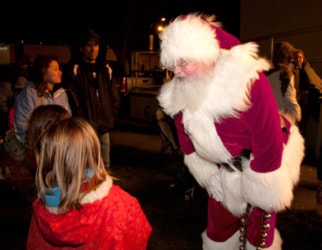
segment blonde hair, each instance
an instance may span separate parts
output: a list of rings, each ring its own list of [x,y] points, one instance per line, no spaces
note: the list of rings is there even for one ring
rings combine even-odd
[[[41,149],[37,156],[38,165],[36,175],[36,186],[41,199],[45,202],[45,189],[50,188],[59,187],[60,191],[60,195],[59,212],[67,212],[75,208],[77,209],[81,208],[81,199],[92,190],[96,189],[106,178],[108,174],[105,169],[103,162],[101,158],[100,143],[97,134],[91,125],[82,118],[70,118],[61,121],[49,128],[43,136],[41,143]],[[83,191],[84,183],[88,183],[88,188]],[[86,174],[90,170],[90,175]]]

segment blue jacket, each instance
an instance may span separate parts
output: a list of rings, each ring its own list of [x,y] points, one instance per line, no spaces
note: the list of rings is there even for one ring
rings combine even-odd
[[[63,106],[69,113],[71,116],[71,111],[70,106],[68,101],[68,97],[65,89],[61,87],[54,92],[53,93],[47,92],[44,96],[40,97],[37,96],[37,89],[32,88],[33,83],[28,82],[26,86],[17,96],[15,100],[14,123],[14,127],[17,138],[21,143],[25,144],[25,137],[29,119],[33,111],[37,106],[42,105],[57,104]]]

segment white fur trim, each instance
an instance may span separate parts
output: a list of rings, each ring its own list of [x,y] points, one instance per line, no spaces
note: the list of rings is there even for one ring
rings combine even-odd
[[[107,176],[106,179],[97,189],[92,191],[84,196],[80,203],[83,204],[87,203],[91,203],[97,200],[101,199],[106,196],[107,196],[113,183],[111,177]],[[58,207],[54,207],[46,206],[46,207],[50,213],[59,214],[59,209]]]
[[[251,85],[255,80],[259,78],[258,72],[269,69],[271,65],[268,61],[262,58],[258,58],[258,44],[251,42],[244,44],[235,46],[229,50],[222,50],[222,53],[216,62],[214,69],[207,78],[202,80],[207,82],[194,83],[190,86],[181,82],[175,77],[168,83],[163,85],[157,98],[161,106],[168,115],[173,116],[181,111],[189,112],[193,115],[198,112],[206,116],[214,121],[220,121],[221,118],[238,116],[236,111],[245,111],[251,104],[249,100],[250,95],[249,93]],[[190,88],[191,95],[187,96],[183,94],[186,88]],[[192,86],[202,85],[202,88],[197,89]]]
[[[218,168],[217,164],[216,164],[201,157],[195,152],[184,156],[184,162],[187,167],[200,186],[206,189],[209,195],[210,195],[216,200],[222,202],[225,207],[232,213],[237,216],[242,215],[245,211],[247,204],[243,198],[241,192],[240,186],[241,178],[241,172],[228,172],[224,167]]]
[[[281,166],[275,171],[267,173],[259,173],[254,171],[248,166],[243,170],[241,181],[241,187],[243,199],[244,200],[252,205],[260,208],[266,211],[278,211],[283,210],[290,206],[293,199],[293,190],[294,186],[299,181],[300,169],[304,154],[304,139],[300,134],[298,129],[295,125],[291,127],[290,134],[287,144],[284,147]]]
[[[216,164],[206,160],[202,158],[195,152],[184,156],[184,162],[185,164],[200,186],[204,188],[208,191],[208,194],[214,196],[212,197],[218,201],[221,201],[223,198],[223,193],[220,176],[219,172],[220,172]]]
[[[231,172],[227,171],[223,166],[221,170],[221,173],[222,187],[224,191],[224,198],[222,202],[225,207],[233,214],[236,216],[240,216],[245,213],[245,212],[247,205],[247,201],[246,203],[242,196],[241,183],[241,177],[243,173],[238,171],[239,172]]]
[[[294,125],[290,127],[290,136],[288,139],[287,145],[284,148],[283,156],[282,161],[282,165],[284,165],[288,168],[293,185],[295,185],[299,182],[300,174],[300,169],[303,159],[305,155],[305,141],[299,130],[298,126]]]
[[[227,240],[223,242],[216,242],[212,240],[207,236],[206,231],[204,231],[201,236],[202,238],[202,249],[205,250],[229,250],[227,249],[235,250],[239,249],[240,243],[239,239],[240,233],[239,231],[238,231]]]
[[[188,15],[185,17],[179,16],[171,23],[170,23],[160,35],[161,45],[161,53],[160,58],[161,64],[168,68],[173,67],[179,59],[194,60],[205,62],[213,62],[218,57],[220,50],[219,44],[216,38],[215,31],[211,27],[209,22],[204,19],[199,15]]]
[[[215,128],[214,125],[213,119],[201,112],[197,112],[191,113],[190,110],[186,110],[183,114],[183,122],[185,130],[188,135],[193,143],[195,149],[198,154],[209,161],[218,163],[219,162],[228,162],[232,157],[231,155],[224,145]]]
[[[101,199],[106,196],[107,196],[113,183],[111,177],[107,176],[105,181],[95,190],[92,191],[85,195],[81,201],[81,204],[90,203],[92,203],[97,200]]]
[[[246,111],[251,104],[249,99],[250,97],[250,88],[252,83],[259,78],[258,72],[268,70],[271,66],[267,60],[258,57],[258,52],[259,48],[257,44],[253,42],[247,43],[235,46],[230,49],[225,51],[218,59],[213,74],[213,78],[211,84],[209,84],[209,88],[205,94],[205,99],[201,107],[205,112],[210,113],[215,121],[219,121],[223,117],[237,117],[237,111]]]

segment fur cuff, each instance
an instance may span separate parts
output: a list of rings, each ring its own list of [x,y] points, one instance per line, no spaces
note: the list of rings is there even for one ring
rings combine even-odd
[[[275,171],[267,173],[259,173],[252,170],[248,164],[243,171],[241,179],[241,194],[244,200],[252,205],[260,208],[266,211],[278,211],[283,210],[290,206],[293,199],[293,189],[299,180],[301,164],[304,156],[304,140],[296,126],[292,126],[290,130],[290,135],[287,143],[284,147],[281,166]]]
[[[218,250],[237,249],[239,249],[240,244],[239,235],[240,237],[240,232],[238,231],[227,240],[223,242],[216,242],[212,240],[207,236],[206,232],[205,230],[202,234],[202,249],[205,250],[210,250],[214,249]]]
[[[213,163],[202,158],[195,152],[184,156],[184,162],[185,164],[200,186],[206,189],[209,195],[212,195],[214,199],[218,201],[222,201],[223,197],[223,191],[221,183],[220,172],[218,168],[217,164]]]

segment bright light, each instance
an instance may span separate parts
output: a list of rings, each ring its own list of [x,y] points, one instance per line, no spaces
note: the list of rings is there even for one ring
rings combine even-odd
[[[157,28],[157,32],[162,32],[164,30],[164,26],[162,25],[158,25]]]

